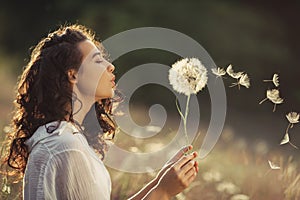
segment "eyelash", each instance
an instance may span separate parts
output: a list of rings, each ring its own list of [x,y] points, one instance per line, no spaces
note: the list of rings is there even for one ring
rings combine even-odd
[[[94,61],[99,64],[103,62],[102,60],[98,60],[100,61]]]

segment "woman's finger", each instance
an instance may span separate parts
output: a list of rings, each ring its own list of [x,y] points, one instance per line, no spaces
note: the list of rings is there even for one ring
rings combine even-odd
[[[196,175],[197,173],[195,168],[191,168],[190,170],[186,172],[184,178],[185,180],[189,180],[191,177]]]
[[[176,163],[180,170],[180,168],[181,168],[187,163],[191,160],[195,158],[197,155],[196,153],[192,153],[192,154],[187,155],[180,158],[177,163]]]
[[[178,156],[179,158],[183,156],[184,154],[185,156],[185,152],[186,153],[194,147],[191,145],[187,146],[186,146],[182,148],[182,149],[177,152],[176,157]]]
[[[192,170],[196,170],[195,167],[195,161],[191,160],[185,164],[181,169],[180,174],[186,175],[184,174],[188,173],[188,171]]]
[[[180,149],[170,160],[168,163],[171,162],[175,162],[177,161],[190,150],[193,148],[192,145],[188,145],[190,146],[185,146]]]

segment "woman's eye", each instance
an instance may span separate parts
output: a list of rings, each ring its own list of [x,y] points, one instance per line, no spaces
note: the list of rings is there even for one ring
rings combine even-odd
[[[99,63],[97,64],[104,62],[101,60],[97,60],[94,62]]]

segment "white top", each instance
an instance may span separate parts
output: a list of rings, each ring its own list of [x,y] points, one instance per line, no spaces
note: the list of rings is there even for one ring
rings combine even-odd
[[[80,133],[71,122],[62,121],[59,127],[52,133],[48,133],[44,125],[39,127],[33,135],[25,143],[28,147],[30,152],[29,157],[25,171],[23,186],[23,199],[28,200],[34,200],[38,199],[53,200],[59,199],[66,200],[106,200],[110,199],[111,187],[111,182],[109,174],[102,161],[88,144],[84,135]],[[57,125],[57,121],[46,124],[46,127],[51,127]]]

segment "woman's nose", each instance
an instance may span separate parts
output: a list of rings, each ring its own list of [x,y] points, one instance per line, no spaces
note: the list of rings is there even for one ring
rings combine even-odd
[[[115,69],[114,65],[113,64],[109,64],[107,68],[107,69],[109,72],[113,72]]]

